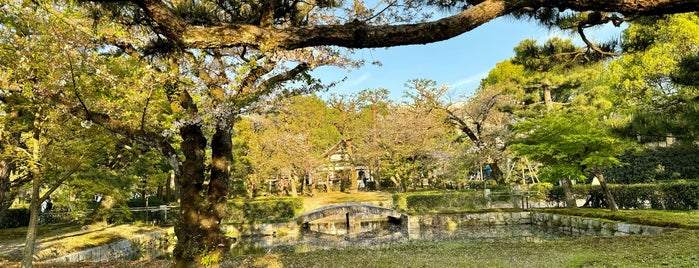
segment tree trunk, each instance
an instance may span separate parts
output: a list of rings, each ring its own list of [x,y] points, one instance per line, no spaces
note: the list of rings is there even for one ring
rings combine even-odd
[[[9,208],[13,202],[17,194],[17,191],[12,191],[11,186],[11,180],[10,176],[13,169],[13,165],[11,161],[7,161],[4,159],[0,159],[0,222],[2,222]]]
[[[289,185],[291,193],[289,194],[293,197],[297,197],[298,195],[297,187],[296,184],[298,180],[299,182],[298,176],[294,174],[292,174],[289,179]]]
[[[354,160],[354,156],[352,148],[352,141],[347,139],[346,144],[346,151],[349,157],[350,170],[349,179],[350,181],[349,186],[349,192],[354,193],[358,191],[358,178],[356,169],[356,165]]]
[[[310,194],[312,197],[316,195],[316,178],[312,175],[315,173],[309,172],[306,173],[311,182],[310,186]]]
[[[41,109],[38,109],[35,113],[33,136],[33,141],[31,159],[29,162],[30,175],[32,180],[32,191],[30,205],[30,219],[27,231],[21,266],[23,268],[31,268],[33,264],[34,252],[37,233],[37,228],[39,217],[40,202],[43,202],[40,197],[40,189],[42,182],[41,169],[39,165],[41,158],[41,146],[40,142],[41,138],[40,125]]]
[[[603,176],[599,171],[595,171],[594,174],[597,178],[599,182],[605,196],[605,200],[609,209],[612,211],[618,211],[618,207],[607,185],[606,181]]]
[[[30,219],[29,224],[27,228],[27,233],[25,241],[25,246],[23,250],[23,254],[21,266],[23,268],[28,268],[32,267],[33,263],[35,246],[36,245],[37,227],[39,222],[40,204],[44,201],[39,198],[40,192],[40,182],[38,178],[34,178],[34,181],[32,185],[32,191],[30,205],[29,209],[30,211]]]
[[[373,156],[373,177],[375,184],[376,190],[379,191],[381,190],[380,178],[379,174],[380,170],[380,160],[378,154],[379,147],[378,144],[378,109],[376,103],[372,103],[372,120],[373,118],[372,127],[372,148],[375,152],[372,152]]]
[[[494,161],[488,164],[491,166],[492,173],[490,174],[497,183],[498,184],[505,184],[505,179],[503,175],[504,174],[499,166],[498,167],[497,161]]]
[[[573,193],[572,187],[572,183],[569,176],[561,179],[562,183],[562,187],[564,191],[566,207],[569,208],[576,208],[577,204]]]
[[[544,100],[547,111],[549,111],[549,112],[553,110],[553,103],[552,99],[551,92],[550,88],[548,86],[544,86],[544,91],[543,96],[544,94]]]
[[[202,258],[219,259],[226,256],[230,248],[230,241],[224,234],[220,227],[220,221],[225,214],[230,168],[232,159],[231,130],[218,128],[212,140],[212,165],[208,193],[204,195],[206,139],[199,125],[186,125],[179,130],[182,140],[181,146],[185,159],[182,170],[182,176],[178,178],[181,192],[180,213],[180,218],[175,227],[175,231],[178,241],[173,252],[176,267],[190,267],[201,263]]]

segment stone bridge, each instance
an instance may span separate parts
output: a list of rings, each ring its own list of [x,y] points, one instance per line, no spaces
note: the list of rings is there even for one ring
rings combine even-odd
[[[368,214],[384,216],[390,219],[394,219],[401,220],[402,213],[396,210],[374,205],[362,203],[342,203],[344,204],[339,204],[322,207],[303,214],[296,217],[296,220],[299,225],[323,218],[341,215],[348,215],[350,216],[358,214]]]

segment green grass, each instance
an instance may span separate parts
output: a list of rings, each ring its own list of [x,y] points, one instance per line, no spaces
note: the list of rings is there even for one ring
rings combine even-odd
[[[304,253],[246,256],[227,260],[224,267],[254,266],[259,267],[662,267],[699,267],[699,230],[679,230],[678,231],[652,236],[602,237],[587,237],[569,238],[536,242],[518,242],[454,241],[432,242],[420,241],[370,248],[356,248],[323,250]]]
[[[37,249],[35,253],[38,259],[47,259],[77,251],[118,241],[124,239],[130,239],[135,237],[135,236],[162,229],[158,227],[148,226],[127,225],[107,226],[103,224],[98,224],[86,226],[82,226],[74,224],[55,224],[39,226],[37,239],[38,245]],[[26,236],[26,227],[0,230],[0,248],[7,248],[12,245],[23,244]],[[15,260],[22,255],[16,251],[22,248],[17,246],[15,250],[9,250],[0,252],[0,260]]]

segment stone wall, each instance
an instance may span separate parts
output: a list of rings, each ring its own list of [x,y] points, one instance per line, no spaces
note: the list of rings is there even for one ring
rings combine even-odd
[[[537,212],[490,212],[486,213],[465,213],[407,216],[402,217],[402,224],[404,229],[413,230],[421,228],[430,228],[483,226],[530,224],[539,225],[559,228],[561,230],[572,234],[610,236],[619,236],[635,234],[648,235],[661,233],[674,230],[674,228],[659,227],[627,223],[608,220]]]
[[[486,213],[466,213],[444,214],[409,216],[403,218],[402,222],[410,228],[414,228],[418,226],[423,228],[428,227],[451,227],[478,226],[501,225],[531,224],[530,216],[530,212],[488,212]]]
[[[563,215],[547,213],[531,212],[531,224],[542,225],[560,228],[562,230],[573,234],[607,236],[622,236],[635,234],[646,235],[656,234],[676,230],[675,228],[660,227],[620,222],[601,219],[594,219],[576,216]]]
[[[146,257],[153,258],[171,251],[170,246],[174,244],[167,240],[169,235],[166,231],[157,231],[137,236],[131,239],[126,239],[100,246],[95,247],[46,260],[44,262],[77,262],[88,261],[101,262],[120,259],[136,259],[140,257]]]

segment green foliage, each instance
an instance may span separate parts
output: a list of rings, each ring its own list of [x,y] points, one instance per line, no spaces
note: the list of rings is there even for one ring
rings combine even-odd
[[[393,195],[394,205],[395,208],[400,210],[416,212],[423,212],[445,210],[452,210],[456,209],[461,210],[470,210],[484,207],[488,203],[489,199],[484,197],[483,191],[460,191],[456,192],[452,191],[447,192],[439,191],[434,191],[432,192],[399,193]]]
[[[127,206],[130,207],[146,207],[146,199],[142,197],[138,197],[140,198],[133,198],[128,200],[127,202]],[[162,200],[154,196],[152,196],[148,198],[148,206],[155,206],[166,205],[166,203]]]
[[[303,198],[299,197],[285,197],[283,198],[245,199],[241,198],[233,199],[228,201],[228,217],[224,220],[229,223],[243,223],[285,221],[291,219],[300,214],[303,208]]]
[[[544,200],[548,199],[549,194],[553,188],[553,183],[544,182],[542,183],[538,183],[528,184],[526,187],[526,191],[528,192],[530,200]]]
[[[643,209],[680,210],[689,210],[699,208],[699,182],[677,181],[679,182],[673,182],[649,184],[609,185],[609,188],[619,208],[628,209]],[[596,207],[606,207],[604,200],[604,194],[600,186],[582,185],[574,185],[573,190],[577,198],[590,198],[590,202],[587,206]],[[553,187],[549,193],[549,201],[558,202],[564,202],[565,198],[561,187]]]
[[[8,228],[12,228],[24,226],[28,226],[30,215],[29,208],[13,208],[7,210],[6,215],[0,223],[0,229]]]
[[[614,157],[623,152],[623,148],[627,147],[626,143],[621,140],[610,135],[603,125],[592,115],[586,115],[573,112],[559,112],[548,114],[542,118],[533,118],[515,125],[515,131],[526,136],[515,141],[509,148],[519,154],[540,162],[545,165],[540,176],[550,182],[554,182],[565,176],[569,176],[573,179],[585,179],[585,173],[597,169],[621,164],[619,160]]]
[[[676,146],[649,148],[638,151],[628,150],[618,158],[624,164],[616,167],[610,168],[604,170],[605,177],[609,182],[614,183],[628,184],[633,183],[647,183],[667,180],[686,179],[694,179],[699,178],[699,147],[692,144],[681,144]]]
[[[630,114],[633,118],[629,126],[622,131],[627,135],[644,139],[663,138],[670,133],[693,142],[699,135],[697,126],[698,110],[696,84],[696,59],[699,54],[699,18],[694,12],[681,14],[644,18],[634,21],[623,34],[623,46],[625,53],[622,57],[609,63],[609,80],[613,90],[620,100],[618,109]]]

